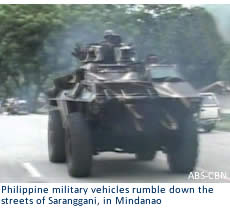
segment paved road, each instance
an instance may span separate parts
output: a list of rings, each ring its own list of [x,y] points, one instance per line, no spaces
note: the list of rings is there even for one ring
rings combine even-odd
[[[230,166],[229,162],[230,156],[230,133],[213,131],[209,134],[204,133],[200,134],[200,154],[197,168],[197,172],[214,177],[215,172],[222,172],[223,178],[218,180],[212,180],[207,178],[198,180],[188,179],[188,175],[173,175],[169,173],[165,155],[159,152],[156,158],[153,162],[138,162],[134,160],[134,155],[109,153],[100,154],[94,158],[92,177],[77,179],[68,176],[65,164],[52,164],[48,162],[47,143],[47,115],[10,116],[0,115],[0,125],[1,129],[0,134],[0,182],[62,182],[146,182],[150,183],[157,182],[230,182]]]

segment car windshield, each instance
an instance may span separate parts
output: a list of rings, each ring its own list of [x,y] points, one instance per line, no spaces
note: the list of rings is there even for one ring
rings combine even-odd
[[[175,66],[153,66],[149,68],[152,79],[157,80],[172,78],[176,78],[180,80],[184,80],[183,76],[178,72]]]
[[[216,106],[217,103],[215,97],[212,95],[202,95],[202,104],[205,105],[212,105],[210,104],[214,105],[215,104]]]

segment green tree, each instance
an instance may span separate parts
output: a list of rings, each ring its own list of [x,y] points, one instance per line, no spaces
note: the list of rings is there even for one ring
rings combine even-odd
[[[181,70],[196,86],[204,85],[217,79],[217,69],[222,60],[223,54],[223,43],[217,31],[215,23],[211,15],[201,8],[185,8],[180,5],[172,5],[167,5],[0,5],[0,79],[2,86],[0,91],[8,95],[26,95],[34,107],[38,94],[49,86],[53,77],[61,73],[65,73],[75,70],[78,64],[72,57],[71,53],[76,43],[86,44],[89,42],[101,41],[104,29],[112,29],[121,34],[124,40],[134,44],[137,50],[139,58],[143,60],[150,53],[155,53],[160,57],[162,62],[177,63]]]

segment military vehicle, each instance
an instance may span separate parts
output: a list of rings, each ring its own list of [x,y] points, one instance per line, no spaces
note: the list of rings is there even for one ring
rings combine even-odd
[[[103,49],[103,43],[95,44],[91,44],[82,50],[78,50],[74,53],[82,62],[80,68],[73,73],[54,80],[55,88],[48,92],[49,102],[49,119],[48,142],[49,160],[56,163],[67,161],[68,172],[71,176],[78,177],[85,177],[90,175],[92,164],[92,156],[102,152],[111,151],[123,153],[134,153],[137,160],[152,160],[159,149],[167,153],[169,165],[173,172],[187,173],[193,170],[196,164],[198,152],[198,141],[197,137],[196,124],[193,118],[193,113],[198,110],[193,108],[193,101],[174,98],[167,99],[161,97],[146,74],[146,69],[144,64],[136,62],[134,58],[135,53],[133,47],[120,43],[118,38],[114,35],[116,42],[113,46],[114,51]],[[111,53],[115,54],[105,54],[105,51]]]
[[[201,98],[198,93],[184,77],[179,71],[177,65],[173,64],[150,64],[146,66],[146,72],[155,89],[161,97],[166,98],[176,98],[180,99],[185,102],[185,101],[189,102],[193,102],[188,104],[193,105],[200,105],[201,99]]]

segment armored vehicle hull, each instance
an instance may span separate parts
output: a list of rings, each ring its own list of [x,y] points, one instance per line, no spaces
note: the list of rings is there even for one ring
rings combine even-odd
[[[92,160],[92,156],[101,152],[110,151],[118,152],[135,153],[137,160],[151,160],[154,158],[156,151],[161,150],[167,153],[170,167],[172,171],[179,172],[191,172],[195,166],[198,153],[198,143],[195,120],[193,120],[193,114],[195,110],[180,100],[160,96],[151,82],[137,76],[135,70],[131,70],[126,66],[90,65],[89,69],[100,69],[96,72],[85,70],[84,75],[84,79],[79,82],[67,85],[66,89],[63,89],[54,96],[49,98],[50,107],[49,116],[49,153],[50,161],[55,162],[62,162],[67,161],[69,175],[77,177],[86,176],[90,175]]]
[[[48,92],[49,102],[50,107],[49,114],[49,132],[48,142],[49,158],[51,162],[67,162],[68,171],[71,176],[78,177],[90,176],[92,164],[92,156],[102,152],[108,151],[134,153],[137,160],[152,160],[159,149],[167,154],[170,169],[174,172],[188,173],[194,169],[198,154],[198,139],[195,120],[193,118],[194,113],[197,112],[197,107],[193,108],[194,104],[193,100],[183,96],[179,97],[169,92],[170,87],[161,83],[156,84],[148,74],[148,68],[143,64],[135,62],[135,53],[133,48],[128,45],[125,47],[118,35],[113,35],[101,44],[92,44],[83,49],[77,48],[73,54],[81,60],[83,64],[78,70],[71,74],[54,80],[55,88]]]

